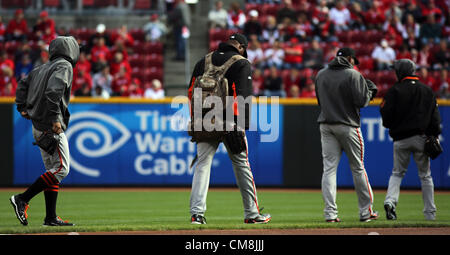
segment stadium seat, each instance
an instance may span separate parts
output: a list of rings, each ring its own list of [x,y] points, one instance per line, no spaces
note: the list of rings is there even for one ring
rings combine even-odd
[[[20,8],[24,9],[30,7],[28,6],[32,6],[32,0],[11,0],[9,1],[1,1],[1,7],[6,9],[11,8]]]
[[[148,55],[144,55],[144,62],[146,67],[150,67],[163,68],[163,56],[159,54],[150,54]]]
[[[145,41],[145,32],[141,29],[130,29],[129,32],[132,38],[136,41],[142,42]]]
[[[132,68],[137,67],[143,67],[144,65],[144,64],[143,60],[139,54],[133,54],[129,56],[129,61],[130,65]]]
[[[60,5],[60,1],[58,0],[43,0],[43,5],[47,7],[59,7]]]
[[[94,0],[94,6],[97,7],[104,7],[113,6],[117,6],[117,0]]]
[[[163,44],[160,42],[146,42],[144,45],[144,49],[146,54],[163,54]]]
[[[220,40],[221,41],[226,40],[228,33],[226,29],[220,29],[214,28],[209,30],[209,40],[212,41]]]
[[[262,4],[262,9],[261,7],[259,15],[263,15],[265,16],[269,15],[276,16],[279,8],[280,8],[280,5],[274,4]]]
[[[143,10],[150,9],[151,7],[151,0],[135,0],[134,9],[137,10]]]
[[[151,68],[146,68],[144,69],[141,81],[144,82],[150,82],[154,79],[157,79],[161,81],[163,78],[163,71],[161,68],[157,68],[153,67]]]

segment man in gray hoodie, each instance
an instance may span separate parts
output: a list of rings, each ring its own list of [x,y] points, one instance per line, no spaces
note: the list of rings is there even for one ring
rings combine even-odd
[[[32,121],[32,131],[34,139],[38,142],[44,133],[51,133],[57,142],[56,148],[52,153],[40,148],[46,172],[40,176],[36,180],[25,192],[12,196],[10,200],[16,215],[20,222],[24,225],[28,225],[27,216],[28,203],[37,194],[44,191],[46,210],[46,215],[43,226],[71,226],[75,225],[62,220],[56,214],[56,204],[59,187],[59,183],[68,175],[70,160],[68,141],[64,133],[69,123],[70,114],[68,108],[71,92],[74,66],[78,60],[80,52],[78,42],[72,37],[66,37],[60,36],[53,40],[49,46],[50,61],[32,70],[29,75],[20,81],[16,93],[16,101],[17,109],[21,116]]]
[[[337,56],[331,61],[327,67],[319,71],[315,81],[317,98],[321,111],[318,120],[320,124],[321,139],[323,162],[322,192],[325,205],[324,214],[326,222],[339,222],[336,200],[336,172],[343,150],[348,158],[358,199],[360,221],[366,222],[378,218],[378,213],[373,211],[372,207],[373,201],[373,194],[364,165],[364,145],[360,127],[360,108],[367,106],[377,93],[376,85],[366,79],[352,66],[359,63],[352,48],[342,48],[337,52]]]

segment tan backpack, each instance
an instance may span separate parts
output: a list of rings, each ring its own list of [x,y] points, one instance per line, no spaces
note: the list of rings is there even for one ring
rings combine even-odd
[[[203,74],[195,79],[193,87],[193,95],[190,100],[191,110],[191,119],[189,126],[188,134],[192,137],[192,141],[196,142],[212,140],[221,140],[226,130],[226,124],[224,120],[219,118],[213,117],[210,122],[204,123],[204,116],[216,106],[213,102],[210,107],[206,106],[205,102],[209,97],[213,96],[221,99],[221,102],[223,111],[228,108],[226,99],[229,94],[228,87],[228,80],[224,77],[228,69],[237,61],[245,58],[240,55],[235,55],[229,59],[221,66],[216,66],[212,64],[212,57],[213,51],[205,56],[205,69]],[[216,127],[221,127],[222,130],[215,130],[219,128],[215,128],[212,130],[205,130],[205,126]],[[196,110],[196,103],[201,103],[201,113]],[[198,93],[199,89],[201,89],[201,93]]]

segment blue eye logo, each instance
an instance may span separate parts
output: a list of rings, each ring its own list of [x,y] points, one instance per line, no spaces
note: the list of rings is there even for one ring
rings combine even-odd
[[[115,119],[103,113],[94,111],[85,111],[71,115],[71,124],[67,130],[66,135],[69,142],[71,138],[74,138],[74,145],[77,151],[82,155],[91,158],[98,158],[112,153],[122,147],[128,140],[131,136],[130,131],[121,123]],[[97,169],[90,168],[79,163],[71,156],[71,165],[73,169],[85,175],[92,177],[99,177],[101,172]],[[118,132],[121,137],[114,142],[112,133],[116,134]],[[110,131],[112,127],[117,130],[113,132]],[[88,143],[92,146],[87,146]]]

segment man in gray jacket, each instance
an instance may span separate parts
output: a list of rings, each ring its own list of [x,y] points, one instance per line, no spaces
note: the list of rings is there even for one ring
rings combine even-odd
[[[56,204],[59,187],[59,183],[68,175],[70,162],[68,141],[64,133],[68,125],[70,116],[68,108],[71,93],[73,74],[73,68],[78,60],[80,51],[77,41],[72,37],[64,37],[60,36],[53,40],[49,46],[50,61],[32,70],[28,76],[20,81],[16,93],[16,101],[17,109],[23,117],[32,121],[32,131],[34,139],[38,142],[48,133],[54,138],[56,145],[54,150],[48,151],[40,147],[40,149],[46,172],[40,176],[36,180],[25,192],[13,196],[9,199],[19,220],[23,225],[28,225],[27,216],[28,203],[37,194],[44,191],[46,210],[46,215],[43,226],[71,226],[75,225],[62,220],[56,214]]]
[[[316,93],[321,111],[318,120],[320,124],[321,139],[323,162],[322,190],[325,206],[324,215],[327,222],[339,222],[336,200],[336,172],[343,150],[348,158],[358,199],[360,221],[366,222],[378,218],[378,213],[373,211],[372,207],[373,201],[373,193],[364,166],[364,146],[360,126],[360,108],[367,106],[377,93],[376,85],[366,79],[352,66],[359,63],[352,48],[342,48],[337,52],[337,56],[329,63],[328,67],[321,70],[316,77]]]

